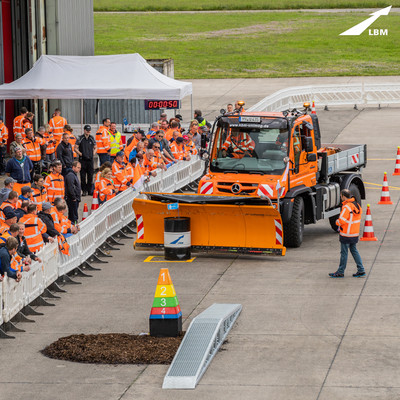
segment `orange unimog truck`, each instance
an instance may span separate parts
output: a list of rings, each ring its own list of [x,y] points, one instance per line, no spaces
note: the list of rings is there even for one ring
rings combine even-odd
[[[340,193],[341,189],[349,189],[359,202],[365,198],[365,189],[361,174],[362,168],[366,166],[366,145],[321,144],[321,137],[317,115],[309,113],[309,103],[304,103],[304,110],[293,109],[281,112],[243,112],[243,101],[240,109],[231,113],[223,113],[215,120],[210,141],[209,162],[206,173],[199,182],[198,193],[205,195],[261,197],[268,199],[282,217],[284,245],[288,247],[299,247],[303,239],[304,225],[315,223],[321,219],[329,219],[333,229],[338,230],[335,222],[341,208]]]

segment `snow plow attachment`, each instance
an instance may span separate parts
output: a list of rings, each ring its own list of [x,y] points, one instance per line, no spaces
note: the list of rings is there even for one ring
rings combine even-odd
[[[269,199],[263,199],[256,197],[248,197],[190,194],[142,193],[147,199],[135,198],[133,202],[133,208],[136,215],[137,225],[137,238],[134,244],[135,250],[164,249],[164,218],[179,217],[190,217],[191,247],[192,252],[210,252],[243,253],[285,256],[286,249],[283,245],[283,231],[281,217],[279,213],[271,204]]]

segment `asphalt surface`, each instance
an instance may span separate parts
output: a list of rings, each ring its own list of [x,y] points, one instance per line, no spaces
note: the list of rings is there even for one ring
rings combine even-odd
[[[124,240],[120,250],[112,252],[113,257],[89,278],[74,278],[82,284],[65,286],[66,292],[53,302],[57,306],[39,308],[45,315],[35,317],[35,323],[19,323],[26,333],[17,333],[15,340],[0,340],[0,399],[153,399],[157,398],[192,399],[272,399],[277,400],[400,399],[400,317],[400,274],[398,258],[400,177],[392,177],[398,141],[398,108],[391,107],[354,110],[350,108],[318,111],[324,143],[368,143],[368,164],[363,174],[367,187],[367,202],[371,204],[373,223],[378,242],[363,242],[358,245],[367,273],[367,278],[352,278],[355,267],[350,256],[345,279],[330,279],[327,274],[336,270],[339,258],[339,239],[325,220],[306,227],[303,245],[297,249],[288,249],[286,256],[280,258],[200,255],[191,263],[143,262],[153,252],[135,252],[132,247],[133,240]],[[79,364],[48,359],[41,355],[40,350],[60,337],[78,333],[139,333],[148,331],[148,319],[160,267],[168,267],[182,308],[185,330],[196,315],[215,302],[243,304],[243,310],[221,350],[216,356],[195,390],[161,390],[167,366],[120,365],[114,366]],[[236,80],[228,91],[229,81],[205,82],[199,99],[208,92],[209,114],[228,98],[235,101],[239,87],[250,105],[264,96],[256,96],[256,82],[247,82],[248,95],[244,92],[245,82]],[[379,205],[383,171],[387,171],[393,205]],[[278,84],[277,80],[264,80],[264,84],[273,90]],[[200,107],[207,104],[199,101]]]

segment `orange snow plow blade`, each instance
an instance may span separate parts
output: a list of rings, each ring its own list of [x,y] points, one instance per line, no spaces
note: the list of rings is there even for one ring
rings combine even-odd
[[[286,249],[283,245],[283,233],[281,216],[268,200],[252,197],[225,196],[190,194],[143,193],[148,199],[135,198],[133,202],[133,208],[136,215],[137,225],[137,238],[133,245],[136,250],[163,249],[164,243],[164,218],[171,217],[190,217],[191,243],[192,251],[264,254],[277,255],[285,255]],[[168,204],[179,203],[178,210],[168,210]]]

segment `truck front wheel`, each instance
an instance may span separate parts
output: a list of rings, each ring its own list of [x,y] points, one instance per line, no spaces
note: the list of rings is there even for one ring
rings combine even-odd
[[[304,203],[303,198],[299,196],[295,198],[293,206],[292,214],[290,219],[284,226],[284,243],[286,247],[298,247],[302,244],[304,228]]]

